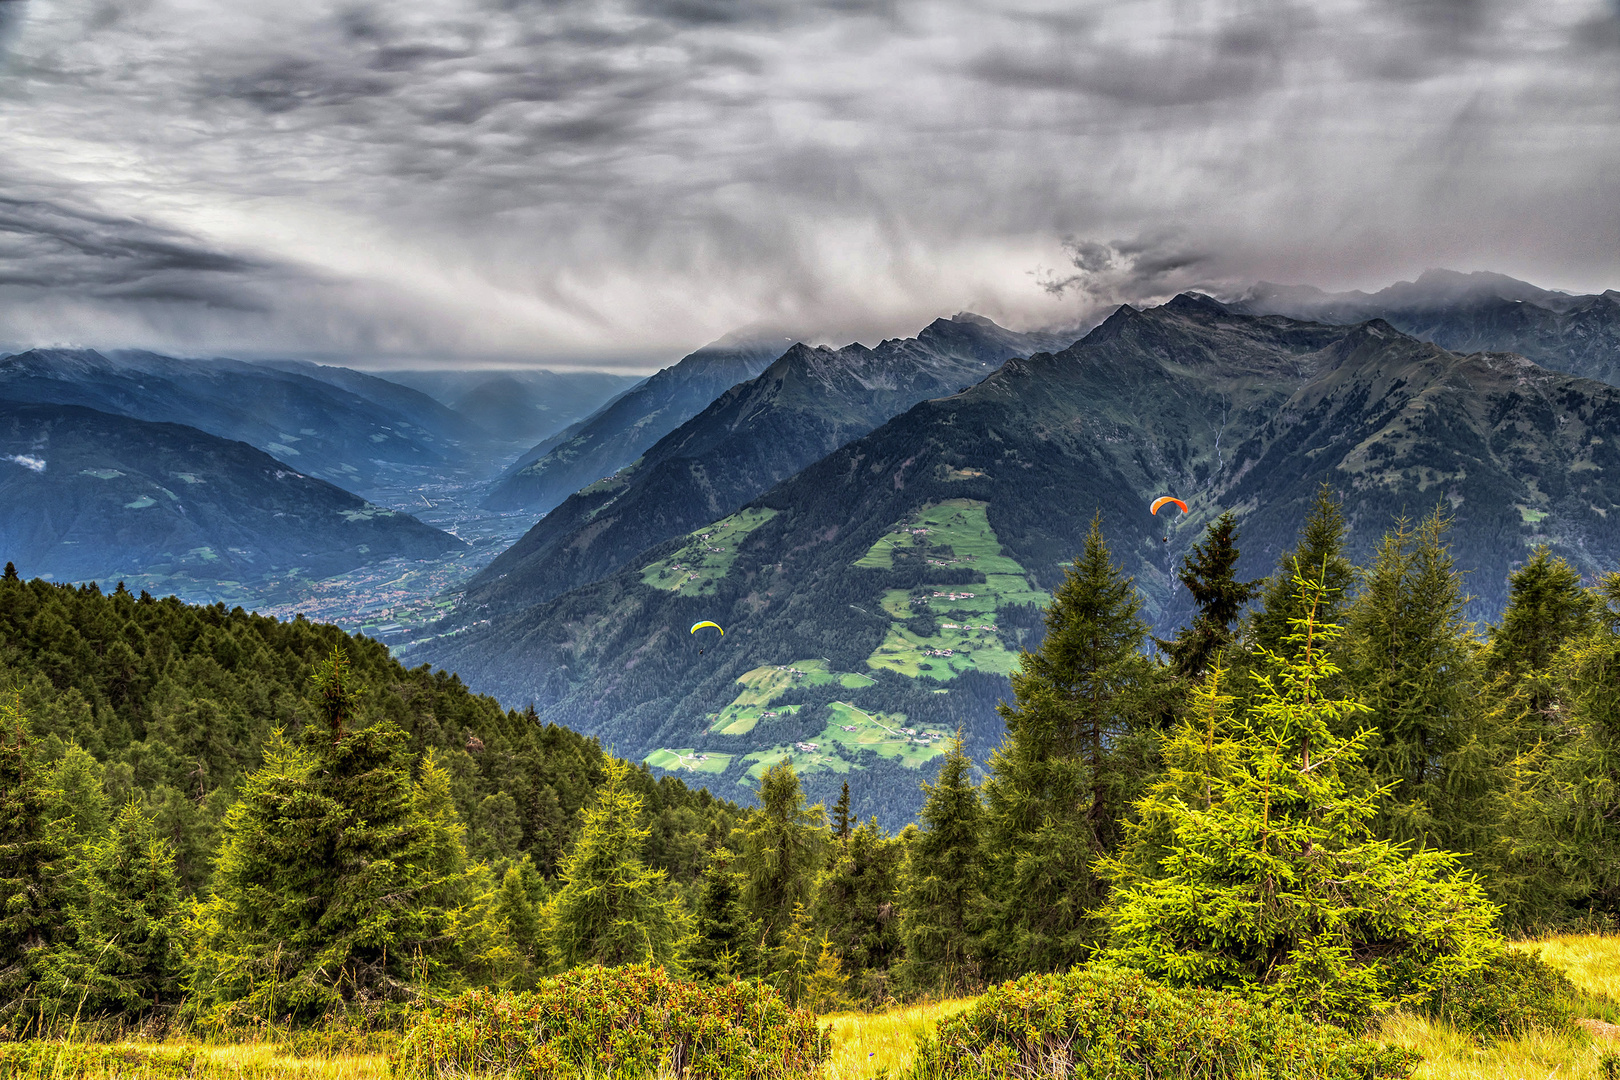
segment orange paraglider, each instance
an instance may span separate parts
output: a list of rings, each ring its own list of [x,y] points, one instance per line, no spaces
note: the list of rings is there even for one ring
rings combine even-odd
[[[1151,505],[1150,510],[1155,517],[1161,508],[1172,503],[1179,508],[1184,515],[1188,512],[1187,504],[1180,499],[1168,496],[1163,496],[1156,499]],[[1163,543],[1168,543],[1168,532],[1163,538]]]
[[[1188,513],[1188,508],[1186,503],[1180,499],[1168,496],[1164,496],[1155,500],[1151,505],[1150,510],[1152,514],[1156,516],[1159,510],[1164,506],[1168,504],[1173,504],[1180,508],[1183,514]]]

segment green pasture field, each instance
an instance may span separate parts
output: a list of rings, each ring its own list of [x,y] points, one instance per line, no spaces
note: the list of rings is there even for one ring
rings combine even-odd
[[[686,545],[669,557],[642,569],[642,583],[651,587],[690,596],[712,595],[716,590],[716,583],[726,576],[735,560],[737,546],[754,530],[776,515],[777,511],[766,508],[752,508],[741,511],[688,536]]]
[[[908,768],[918,768],[929,760],[942,755],[950,733],[937,729],[917,729],[909,727],[905,713],[869,712],[851,704],[839,701],[829,704],[833,719],[815,741],[819,745],[840,744],[852,753],[862,750],[870,751],[882,757],[896,760]]]
[[[1005,554],[986,517],[985,502],[957,498],[926,506],[878,540],[854,566],[891,569],[896,551],[908,551],[941,568],[968,567],[986,574],[985,584],[924,586],[920,597],[900,589],[888,589],[881,601],[882,609],[898,622],[926,613],[934,615],[939,625],[936,633],[925,638],[900,625],[892,626],[866,664],[914,678],[923,675],[946,681],[969,669],[1007,675],[1017,669],[1018,655],[1005,647],[995,629],[996,612],[1004,607],[1050,604],[1050,596],[1032,585],[1022,565]]]
[[[819,749],[812,751],[801,750],[791,744],[780,744],[771,748],[744,755],[743,760],[752,763],[740,783],[746,787],[751,787],[761,778],[765,771],[785,758],[790,759],[795,773],[799,775],[821,772],[848,773],[855,767],[826,742],[818,738],[814,742]]]
[[[796,685],[817,686],[836,684],[849,690],[871,685],[875,680],[861,674],[831,671],[825,659],[794,660],[787,665],[765,666],[749,670],[735,681],[745,689],[714,717],[709,730],[718,734],[733,735],[746,734],[754,728],[765,712],[790,713],[801,707],[795,705],[770,708],[775,699]]]
[[[668,771],[682,770],[691,772],[715,775],[723,774],[734,755],[692,750],[691,748],[677,749],[660,748],[647,755],[643,760],[647,765]]]

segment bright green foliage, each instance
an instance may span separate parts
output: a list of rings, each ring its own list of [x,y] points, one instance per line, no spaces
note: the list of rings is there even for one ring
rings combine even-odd
[[[794,905],[790,918],[779,935],[777,943],[766,950],[763,956],[765,979],[793,1003],[801,1005],[806,984],[816,970],[822,948],[822,939],[817,933],[809,910],[803,903]]]
[[[1575,1012],[1580,993],[1567,976],[1538,956],[1510,949],[1494,955],[1487,964],[1476,970],[1441,983],[1424,1006],[1424,1011],[1486,1042],[1521,1037],[1532,1030],[1569,1031],[1574,1027]]]
[[[212,899],[200,908],[195,926],[192,989],[199,1005],[212,1005],[228,1016],[301,1016],[409,996],[431,972],[446,929],[446,873],[462,862],[442,788],[429,767],[427,788],[413,788],[403,732],[387,722],[354,729],[358,698],[345,654],[335,650],[312,679],[315,722],[304,732],[303,747],[271,746],[265,767],[247,777],[240,799],[226,816]]]
[[[810,1012],[793,1009],[769,986],[744,980],[714,987],[679,981],[657,968],[638,966],[617,968],[585,967],[542,982],[534,992],[518,994],[474,990],[421,1015],[406,1034],[397,1059],[396,1074],[408,1080],[461,1080],[472,1077],[524,1080],[596,1076],[640,1080],[669,1077],[685,1080],[793,1080],[818,1076],[830,1050],[828,1036]]]
[[[177,1006],[182,990],[182,900],[171,847],[137,804],[130,802],[119,812],[106,837],[90,846],[82,862],[79,884],[82,892],[75,906],[79,946],[63,966],[69,985],[79,1000],[75,1009],[85,1018],[109,1014],[138,1017],[154,1009]]]
[[[1192,595],[1198,610],[1191,624],[1181,630],[1173,641],[1163,643],[1175,672],[1186,677],[1202,676],[1220,652],[1226,649],[1234,639],[1233,629],[1245,605],[1259,593],[1262,581],[1240,581],[1235,574],[1239,553],[1236,543],[1236,518],[1231,512],[1226,512],[1208,526],[1202,542],[1195,544],[1184,560],[1177,577]]]
[[[648,830],[640,821],[642,802],[629,785],[630,767],[620,760],[610,763],[595,803],[586,810],[584,828],[575,847],[564,860],[560,887],[547,907],[547,938],[552,964],[563,971],[584,964],[617,965],[639,963],[676,965],[681,958],[686,916],[663,871],[649,869],[642,860]]]
[[[1414,853],[1372,836],[1368,824],[1376,812],[1376,794],[1352,787],[1369,734],[1337,735],[1362,708],[1353,701],[1322,696],[1317,687],[1336,672],[1327,655],[1340,630],[1315,622],[1313,598],[1321,598],[1323,586],[1300,578],[1295,583],[1307,601],[1290,642],[1295,660],[1267,652],[1255,698],[1245,711],[1229,716],[1215,688],[1201,702],[1205,715],[1180,723],[1164,748],[1166,773],[1140,800],[1124,854],[1101,864],[1116,890],[1105,913],[1112,935],[1106,959],[1176,985],[1241,990],[1320,1020],[1355,1026],[1393,1006],[1422,1001],[1442,982],[1479,967],[1499,948],[1493,925],[1496,912],[1473,879],[1459,872],[1456,857],[1438,849]]]
[[[900,959],[902,946],[898,906],[901,869],[905,854],[902,840],[890,836],[873,820],[856,827],[847,841],[836,846],[833,857],[817,884],[812,909],[813,919],[843,963],[844,970],[856,979],[858,991],[863,1000],[876,1003],[887,998],[889,969]]]
[[[1092,966],[1061,974],[1033,975],[991,988],[966,1011],[939,1022],[933,1035],[922,1040],[906,1080],[1001,1080],[1006,1077],[1102,1080],[1191,1077],[1213,1080],[1407,1080],[1419,1058],[1411,1051],[1354,1038],[1338,1027],[1321,1025],[1248,996],[1195,989],[1170,989],[1128,971]]]
[[[519,978],[544,966],[544,944],[540,915],[525,884],[522,871],[517,867],[509,867],[501,879],[500,890],[494,901],[494,912],[506,931],[508,941],[520,968]]]
[[[705,982],[725,982],[753,974],[757,968],[759,951],[759,927],[749,916],[743,901],[743,885],[734,867],[735,855],[723,846],[711,853],[703,878],[695,910],[694,936],[691,942],[687,967],[693,977]]]
[[[1384,790],[1376,831],[1381,835],[1414,840],[1466,853],[1486,851],[1495,841],[1494,799],[1501,786],[1509,752],[1484,705],[1478,643],[1463,612],[1468,599],[1443,536],[1450,522],[1436,510],[1414,530],[1403,519],[1384,537],[1350,612],[1344,646],[1346,681],[1368,710],[1363,721],[1375,733],[1363,756],[1374,784]]]
[[[105,771],[93,756],[77,745],[68,744],[50,767],[47,784],[57,795],[57,804],[51,815],[62,821],[67,830],[63,841],[70,846],[92,843],[104,837],[113,815],[105,791]]]
[[[1094,520],[1083,552],[1069,568],[1046,615],[1046,636],[1038,651],[1023,653],[1012,683],[1017,703],[999,709],[1008,729],[1005,740],[992,756],[986,785],[988,885],[992,900],[984,946],[996,974],[1059,969],[1083,959],[1102,934],[1093,914],[1107,890],[1092,868],[1093,859],[1116,850],[1121,837],[1119,821],[1156,765],[1156,724],[1169,675],[1141,652],[1147,634],[1134,584],[1113,563],[1098,520]]]
[[[982,969],[976,944],[985,914],[985,855],[980,846],[985,811],[969,775],[972,766],[959,731],[947,754],[935,784],[922,784],[927,797],[919,816],[924,827],[910,845],[903,874],[900,909],[905,954],[899,979],[908,989],[956,994],[969,992],[982,985]]]
[[[744,899],[751,917],[760,925],[762,945],[769,950],[779,945],[796,905],[809,904],[811,888],[829,840],[820,805],[808,807],[790,760],[785,758],[762,774],[758,792],[759,805],[740,826],[741,867],[745,882]]]
[[[74,942],[67,915],[65,823],[55,817],[61,806],[60,794],[48,787],[48,778],[38,762],[29,726],[14,695],[0,696],[0,1032],[20,1029],[50,1007],[58,987],[46,985],[53,955]]]
[[[818,1015],[852,1010],[857,1004],[850,995],[850,977],[846,974],[840,957],[829,937],[823,935],[815,967],[805,980],[799,1005]]]
[[[1252,618],[1252,633],[1255,645],[1287,656],[1286,640],[1292,632],[1293,620],[1304,617],[1294,580],[1298,575],[1321,582],[1326,588],[1317,617],[1321,623],[1340,623],[1356,580],[1356,569],[1344,553],[1345,522],[1339,499],[1325,483],[1318,491],[1294,549],[1281,557],[1277,572],[1265,582],[1261,590],[1260,603]]]

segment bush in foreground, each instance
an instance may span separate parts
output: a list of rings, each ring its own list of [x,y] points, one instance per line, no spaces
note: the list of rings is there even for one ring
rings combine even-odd
[[[1506,949],[1484,967],[1441,984],[1423,1011],[1484,1042],[1521,1037],[1532,1029],[1563,1032],[1573,1029],[1580,993],[1566,975],[1537,956]]]
[[[584,967],[542,982],[536,991],[521,993],[470,992],[424,1015],[407,1033],[395,1064],[396,1075],[436,1079],[490,1075],[506,1078],[572,1078],[607,1073],[619,1078],[671,1076],[695,1080],[774,1080],[815,1075],[826,1058],[830,1040],[809,1012],[792,1008],[772,987],[748,982],[708,987],[671,978],[663,969],[640,965],[620,968]]]
[[[1313,1023],[1283,1008],[1262,1004],[1249,997],[1209,990],[1168,988],[1129,970],[1081,967],[1064,974],[1030,976],[989,989],[969,1010],[940,1022],[934,1035],[921,1041],[908,1080],[988,1080],[1001,1077],[1136,1080],[1153,1077],[1194,1076],[1211,1080],[1405,1080],[1421,1058],[1415,1052],[1358,1038],[1337,1027]]]

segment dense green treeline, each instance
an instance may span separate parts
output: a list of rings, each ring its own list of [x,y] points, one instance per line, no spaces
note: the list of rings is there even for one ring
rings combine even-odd
[[[918,820],[895,836],[868,820],[845,784],[830,816],[784,761],[766,771],[747,812],[606,757],[592,742],[469,694],[452,676],[399,667],[378,645],[318,625],[9,579],[0,584],[4,675],[14,686],[0,730],[0,1006],[12,1028],[66,1011],[117,1018],[314,1019],[474,986],[519,986],[583,964],[656,963],[709,983],[755,978],[816,1009],[971,989],[1097,960],[1170,984],[1244,992],[1315,1018],[1357,1024],[1387,1008],[1466,1000],[1481,980],[1519,977],[1500,951],[1505,931],[1620,922],[1620,589],[1620,573],[1591,585],[1543,549],[1514,572],[1501,625],[1473,626],[1441,513],[1396,522],[1365,566],[1349,562],[1339,504],[1324,490],[1273,578],[1253,583],[1235,577],[1240,538],[1232,518],[1216,520],[1180,572],[1198,610],[1181,634],[1154,647],[1135,587],[1117,566],[1097,521],[1053,595],[1039,648],[1023,654],[1001,744],[985,755],[957,740],[930,784]]]

